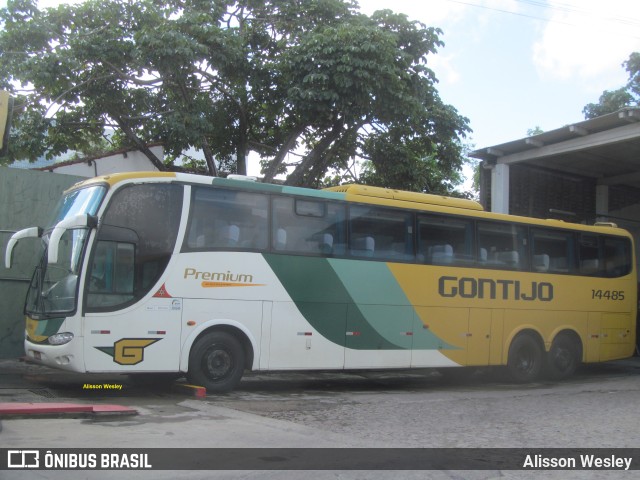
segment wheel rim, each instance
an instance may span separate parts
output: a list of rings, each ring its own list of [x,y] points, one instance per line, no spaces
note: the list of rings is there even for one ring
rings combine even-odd
[[[232,357],[228,351],[218,346],[213,346],[208,349],[203,357],[203,363],[202,361],[203,370],[208,378],[215,380],[219,380],[224,378],[230,374],[233,368],[233,364]]]
[[[552,359],[554,367],[558,370],[562,372],[567,371],[572,367],[573,361],[573,354],[569,349],[565,348],[557,348],[553,350],[553,355]]]
[[[532,348],[521,348],[518,353],[516,364],[516,369],[523,373],[529,373],[533,372],[536,368],[536,357],[535,353]]]

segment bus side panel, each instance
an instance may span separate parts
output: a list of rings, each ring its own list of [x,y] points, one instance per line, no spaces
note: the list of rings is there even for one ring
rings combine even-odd
[[[270,336],[269,363],[269,370],[310,369],[340,369],[344,368],[345,353],[344,344],[347,309],[347,304],[309,302],[274,302],[273,306]],[[307,318],[315,318],[322,323],[322,333],[313,327]]]
[[[601,354],[600,350],[601,322],[601,318],[602,314],[599,312],[589,312],[588,317],[588,327],[587,338],[585,339],[586,345],[585,351],[583,354],[583,360],[587,363],[600,361]]]
[[[417,368],[446,367],[450,367],[457,366],[457,364],[444,355],[441,351],[442,340],[436,337],[430,330],[430,326],[424,323],[417,309],[414,309],[412,332],[412,340],[411,367]]]
[[[495,343],[492,337],[492,323],[493,313],[491,309],[479,309],[475,308],[470,310],[467,344],[467,365],[484,366],[489,365],[490,361],[491,346]]]
[[[262,307],[262,326],[260,340],[260,353],[259,358],[254,357],[254,369],[261,370],[268,370],[270,357],[271,330],[272,324],[272,318],[273,302],[269,301],[264,301]]]
[[[492,309],[491,334],[489,365],[502,365],[503,363],[504,327],[504,321],[505,309]]]
[[[414,312],[411,306],[351,304],[348,309],[348,320],[346,334],[345,368],[408,368],[411,364],[411,351],[412,345]]]
[[[449,308],[436,307],[418,307],[416,310],[421,319],[423,325],[429,329],[440,342],[432,347],[443,353],[452,360],[454,365],[471,366],[485,366],[489,364],[491,352],[491,347],[495,342],[492,338],[493,311],[488,309]],[[498,344],[501,339],[501,335],[497,335]]]
[[[469,308],[461,308],[425,307],[417,307],[416,310],[422,322],[434,336],[439,340],[435,348],[446,355],[455,365],[466,365],[467,359],[468,328],[469,326]]]
[[[623,314],[603,313],[601,323],[601,361],[611,360],[629,357],[632,355],[635,347],[635,337],[634,330],[631,326],[632,322],[629,314]]]

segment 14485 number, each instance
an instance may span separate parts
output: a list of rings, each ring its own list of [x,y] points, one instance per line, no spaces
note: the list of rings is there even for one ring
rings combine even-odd
[[[611,300],[618,301],[622,301],[625,297],[625,291],[597,290],[592,290],[592,299]]]

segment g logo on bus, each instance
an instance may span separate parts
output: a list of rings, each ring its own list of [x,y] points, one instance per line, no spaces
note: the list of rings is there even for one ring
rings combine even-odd
[[[113,347],[94,347],[99,350],[113,357],[115,363],[122,365],[135,365],[141,363],[144,359],[144,349],[162,339],[159,338],[155,339],[143,338],[129,338],[127,339],[121,339],[115,342]]]

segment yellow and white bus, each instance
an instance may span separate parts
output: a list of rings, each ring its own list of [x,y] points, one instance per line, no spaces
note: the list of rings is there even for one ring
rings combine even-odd
[[[185,373],[190,381],[213,391],[228,391],[238,384],[244,371],[438,368],[503,365],[516,381],[533,381],[543,373],[555,379],[570,375],[579,364],[631,357],[635,346],[637,280],[632,237],[613,225],[589,226],[489,213],[474,201],[355,185],[319,191],[233,179],[212,178],[178,173],[118,173],[84,181],[65,192],[48,229],[34,227],[16,233],[8,243],[4,259],[9,267],[15,243],[26,237],[42,237],[44,252],[33,276],[25,304],[27,357],[47,365],[79,372],[155,373]]]

